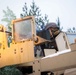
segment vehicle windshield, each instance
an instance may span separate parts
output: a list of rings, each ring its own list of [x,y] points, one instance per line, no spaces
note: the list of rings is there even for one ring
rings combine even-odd
[[[15,36],[14,36],[16,41],[19,41],[24,39],[28,39],[32,38],[32,32],[31,19],[27,20],[25,20],[17,22],[15,22],[14,27],[14,32]]]

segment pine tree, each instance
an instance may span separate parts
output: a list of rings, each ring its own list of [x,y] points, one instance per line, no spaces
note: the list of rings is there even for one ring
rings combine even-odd
[[[70,33],[76,33],[76,28],[75,27],[67,29],[67,32]]]
[[[57,25],[61,31],[62,29],[64,28],[60,26],[60,20],[58,16],[57,21]]]
[[[75,33],[76,31],[75,27],[73,27],[73,33]]]
[[[16,17],[12,10],[8,8],[10,7],[7,7],[7,9],[8,10],[3,10],[4,15],[2,21],[3,21],[7,24],[8,30],[9,31],[11,31],[11,21],[14,19],[16,19]]]
[[[60,29],[60,21],[58,16],[57,24]]]
[[[23,13],[19,15],[21,15],[21,17],[30,16],[34,16],[35,17],[36,27],[37,30],[42,30],[46,24],[47,23],[49,22],[48,16],[45,14],[44,18],[41,13],[41,11],[37,5],[36,5],[34,1],[33,1],[31,6],[30,4],[30,9],[28,9],[26,2],[23,8]]]

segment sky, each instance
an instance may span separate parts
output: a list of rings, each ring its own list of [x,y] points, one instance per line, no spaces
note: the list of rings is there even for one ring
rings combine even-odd
[[[49,21],[50,22],[56,22],[58,17],[59,17],[60,21],[61,27],[63,27],[63,31],[67,31],[67,29],[71,28],[76,27],[76,0],[34,0],[34,1],[41,11],[42,15],[44,16],[46,13],[48,15]],[[4,14],[3,15],[3,10],[6,10],[7,6],[14,12],[18,19],[20,16],[20,15],[23,11],[22,12],[22,8],[24,5],[26,1],[28,7],[30,7],[31,3],[33,0],[0,0],[0,20],[0,24],[4,24],[2,25],[6,24],[2,21],[1,20],[2,19]]]

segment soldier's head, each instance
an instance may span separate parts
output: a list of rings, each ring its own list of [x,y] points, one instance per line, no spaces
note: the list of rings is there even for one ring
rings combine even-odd
[[[49,30],[50,34],[53,36],[58,34],[60,30],[59,31],[59,27],[55,24],[57,23],[55,23],[51,22],[53,23],[48,23],[45,27],[46,30]]]

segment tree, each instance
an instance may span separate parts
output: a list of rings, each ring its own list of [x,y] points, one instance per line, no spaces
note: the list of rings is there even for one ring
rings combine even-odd
[[[16,17],[12,10],[8,8],[10,7],[7,7],[7,9],[8,10],[3,10],[4,15],[2,21],[3,21],[7,24],[8,30],[9,31],[11,31],[11,21],[14,19],[16,19]]]
[[[60,27],[60,20],[58,16],[57,21],[57,25],[61,31],[63,28],[64,27]]]
[[[60,30],[60,20],[58,16],[57,23],[57,24]]]
[[[30,4],[30,9],[28,9],[26,2],[23,8],[23,13],[19,15],[22,17],[29,16],[34,16],[35,17],[36,27],[37,30],[42,30],[46,24],[47,23],[49,22],[48,16],[45,14],[44,18],[41,13],[41,11],[37,5],[36,5],[34,1],[33,1],[31,6]]]
[[[7,10],[3,10],[4,15],[2,21],[6,23],[7,29],[7,30],[11,32],[12,27],[11,22],[12,20],[16,19],[16,17],[12,10],[8,7],[7,6]],[[8,39],[8,46],[10,44],[11,40],[11,36],[9,36]]]
[[[74,26],[73,29],[73,33],[76,33],[76,28]]]
[[[0,75],[22,75],[22,71],[21,73],[15,66],[8,66],[10,67],[5,67],[0,69]]]
[[[67,29],[67,32],[70,33],[76,33],[76,28],[75,27]]]

